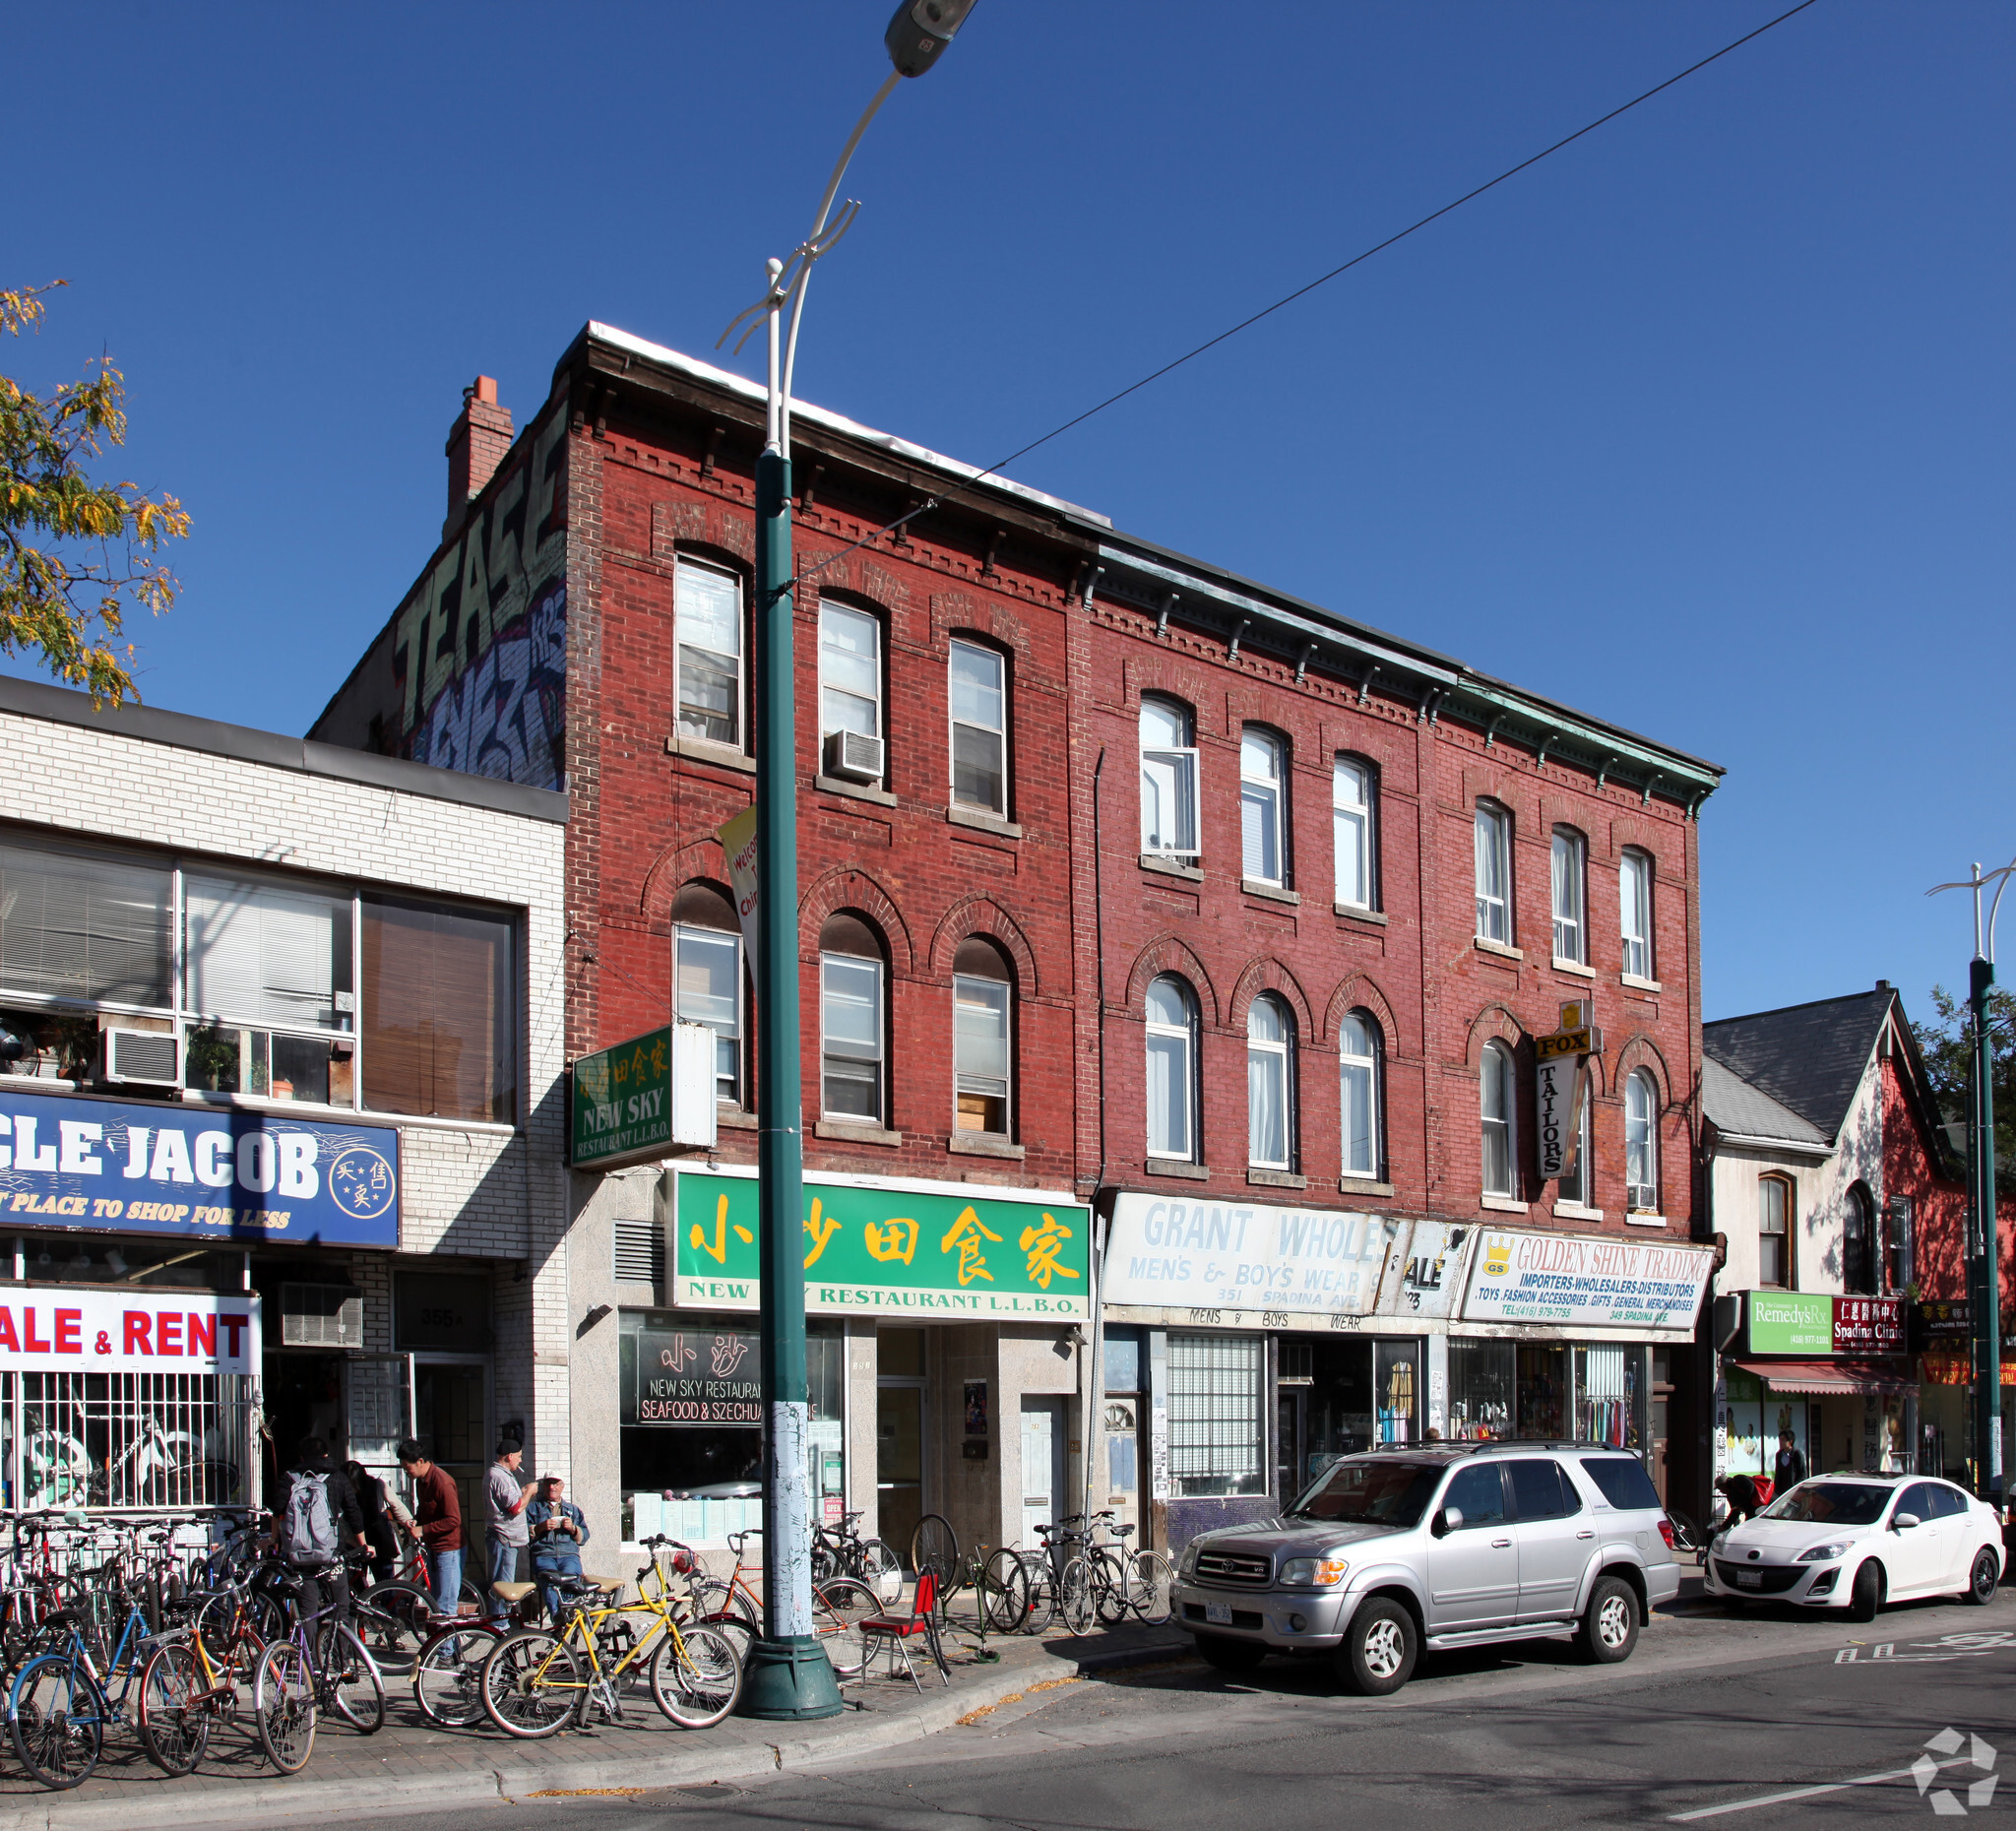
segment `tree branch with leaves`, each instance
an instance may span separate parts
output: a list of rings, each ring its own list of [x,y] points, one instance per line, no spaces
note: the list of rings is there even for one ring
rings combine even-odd
[[[1937,1022],[1911,1024],[1936,1101],[1948,1121],[1964,1119],[1969,1112],[1975,1065],[1973,1015],[1967,1002],[1935,984],[1930,995]],[[2000,987],[1989,990],[1987,1004],[1998,1191],[2003,1195],[2016,1194],[2016,996]]]
[[[99,357],[80,382],[60,385],[44,400],[0,374],[0,654],[37,656],[58,678],[89,691],[97,705],[141,697],[130,670],[135,648],[119,642],[129,610],[138,607],[158,615],[170,609],[179,587],[160,554],[167,541],[188,537],[191,519],[174,496],[147,496],[132,481],[96,481],[88,473],[87,463],[125,441],[124,377],[107,357]],[[0,291],[0,330],[14,337],[38,328],[45,314],[44,295],[68,283],[58,280],[47,286]]]

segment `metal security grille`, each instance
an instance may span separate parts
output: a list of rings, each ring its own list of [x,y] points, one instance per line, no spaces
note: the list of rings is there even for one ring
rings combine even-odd
[[[1264,1344],[1263,1338],[1170,1334],[1167,1345],[1169,1465],[1175,1492],[1183,1497],[1260,1493],[1265,1441],[1262,1402]]]
[[[248,1376],[209,1374],[25,1372],[7,1409],[13,1428],[7,1445],[10,1484],[24,1508],[179,1508],[246,1504],[256,1384]]]
[[[616,1219],[613,1235],[613,1275],[618,1282],[662,1284],[665,1275],[664,1231],[655,1218]]]

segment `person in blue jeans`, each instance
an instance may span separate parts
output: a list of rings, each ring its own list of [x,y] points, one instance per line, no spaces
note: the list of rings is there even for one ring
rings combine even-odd
[[[540,1598],[550,1619],[557,1625],[560,1618],[559,1580],[582,1575],[580,1548],[591,1535],[581,1508],[565,1499],[563,1479],[549,1475],[539,1479],[536,1497],[527,1507],[533,1580],[539,1585]]]
[[[436,1612],[453,1615],[458,1612],[465,1543],[459,1492],[453,1479],[433,1461],[417,1438],[401,1441],[396,1452],[403,1470],[413,1486],[417,1502],[411,1536],[421,1544],[427,1558]]]

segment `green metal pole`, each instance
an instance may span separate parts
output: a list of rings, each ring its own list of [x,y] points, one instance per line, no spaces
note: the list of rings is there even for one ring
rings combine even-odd
[[[800,1720],[838,1715],[843,1708],[837,1678],[812,1629],[810,1598],[810,1507],[805,1449],[808,1408],[803,1264],[802,1127],[796,916],[793,616],[788,461],[774,447],[763,451],[756,470],[756,545],[757,780],[759,894],[757,999],[759,1118],[760,1353],[766,1422],[763,1636],[751,1648],[740,1708],[744,1715],[767,1720]]]
[[[1981,1346],[1978,1433],[1984,1492],[1999,1505],[2003,1484],[2000,1385],[1999,1264],[1992,1081],[1992,1054],[1987,996],[1995,979],[1992,961],[1978,956],[1971,962],[1970,998],[1975,1042],[1974,1089],[1975,1149],[1972,1154],[1978,1237],[1982,1250],[1978,1338]]]

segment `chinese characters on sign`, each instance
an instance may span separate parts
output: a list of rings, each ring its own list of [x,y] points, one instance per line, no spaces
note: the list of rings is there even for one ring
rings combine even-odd
[[[668,1151],[671,1144],[671,1040],[669,1028],[662,1028],[580,1059],[573,1066],[572,1142],[570,1161],[577,1168],[604,1167],[645,1153]]]
[[[886,1183],[870,1188],[806,1177],[802,1235],[807,1309],[813,1313],[932,1311],[950,1315],[1086,1320],[1090,1272],[1087,1210],[1064,1199]],[[716,1308],[754,1309],[758,1302],[757,1183],[753,1176],[680,1170],[672,1219],[675,1302]]]
[[[760,1424],[763,1419],[756,1335],[740,1332],[645,1330],[632,1339],[636,1342],[632,1391],[624,1393],[623,1422],[643,1425]]]

